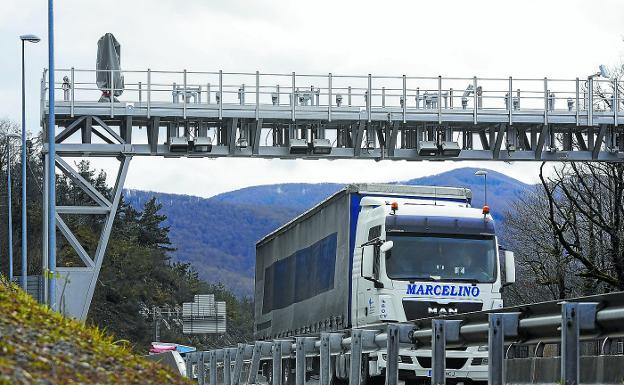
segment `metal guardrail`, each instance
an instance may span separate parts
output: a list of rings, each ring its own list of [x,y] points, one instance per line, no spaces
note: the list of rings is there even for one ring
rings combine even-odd
[[[188,376],[192,378],[195,368],[199,384],[221,385],[217,382],[217,367],[222,368],[224,385],[256,384],[261,361],[272,361],[272,385],[282,385],[282,376],[274,373],[283,373],[282,359],[295,358],[295,385],[305,385],[306,357],[318,357],[320,361],[320,385],[329,385],[332,375],[330,361],[332,355],[350,354],[349,385],[361,384],[362,353],[382,352],[386,353],[386,385],[398,385],[399,347],[432,348],[431,383],[435,385],[445,384],[446,349],[451,347],[488,344],[488,384],[493,385],[505,384],[505,346],[514,343],[534,343],[538,341],[561,342],[561,384],[579,384],[579,345],[581,340],[624,336],[624,292],[579,298],[561,302],[554,301],[445,317],[431,318],[399,323],[374,325],[366,329],[355,329],[338,333],[325,333],[312,337],[296,337],[292,340],[257,341],[253,344],[240,344],[235,348],[227,348],[190,353],[185,356]],[[243,367],[246,363],[249,367],[247,378],[243,378]]]

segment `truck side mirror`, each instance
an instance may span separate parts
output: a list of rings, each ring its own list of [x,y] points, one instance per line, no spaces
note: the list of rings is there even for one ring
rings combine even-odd
[[[362,277],[364,278],[372,280],[374,279],[374,247],[367,246],[362,248],[362,269],[361,267]]]
[[[506,280],[505,284],[507,285],[515,283],[516,279],[515,261],[515,257],[513,252],[508,250],[504,250],[504,258],[505,268]]]
[[[393,241],[385,241],[380,247],[380,251],[384,253],[392,249],[393,245]]]

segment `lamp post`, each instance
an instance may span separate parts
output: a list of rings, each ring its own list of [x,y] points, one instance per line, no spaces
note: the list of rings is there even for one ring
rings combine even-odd
[[[477,170],[474,175],[477,176],[483,176],[484,178],[484,206],[487,206],[487,176],[488,172],[484,170]]]
[[[587,77],[586,86],[588,92],[587,99],[588,107],[591,106],[593,107],[593,84],[594,78],[600,77],[609,79],[610,73],[608,69],[605,64],[600,64],[599,69],[596,73],[592,74]]]
[[[22,206],[21,231],[22,235],[21,250],[21,285],[25,292],[27,289],[27,176],[26,169],[27,157],[26,134],[25,94],[25,64],[24,55],[26,42],[33,43],[38,43],[40,38],[31,34],[21,35],[20,39],[22,43],[22,130],[21,134],[22,146],[21,162],[22,190]]]
[[[13,239],[12,234],[13,230],[12,225],[12,206],[11,183],[11,152],[10,139],[15,138],[20,138],[19,134],[6,134],[5,138],[7,142],[7,215],[8,221],[7,225],[8,239],[9,272],[9,281],[13,281]]]
[[[47,302],[49,307],[53,310],[57,310],[56,297],[56,220],[55,216],[56,210],[55,195],[56,197],[55,180],[55,113],[54,109],[55,99],[55,94],[54,77],[55,73],[54,60],[54,27],[53,0],[48,0],[48,89],[48,99],[49,107],[47,131],[48,141],[48,170],[47,181],[48,185],[47,202],[47,233],[48,270],[44,273],[49,281]]]
[[[600,65],[599,66],[599,71],[593,74],[588,76],[588,79],[592,79],[596,77],[610,78],[610,73],[606,65],[602,64]]]

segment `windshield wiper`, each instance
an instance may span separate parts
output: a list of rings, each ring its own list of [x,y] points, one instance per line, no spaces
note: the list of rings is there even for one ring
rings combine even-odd
[[[473,283],[476,284],[481,283],[481,281],[477,279],[471,278],[450,278],[449,276],[448,280],[450,281],[461,282]]]
[[[421,281],[426,282],[437,282],[441,280],[442,279],[438,276],[431,276],[427,277],[413,277],[397,278],[395,279],[408,280],[411,282]]]

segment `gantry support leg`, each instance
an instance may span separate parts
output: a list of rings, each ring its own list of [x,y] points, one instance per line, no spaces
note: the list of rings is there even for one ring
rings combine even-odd
[[[57,167],[66,175],[95,202],[96,206],[56,206],[57,227],[84,263],[84,267],[70,267],[58,266],[55,270],[58,276],[57,295],[57,302],[54,308],[66,315],[82,320],[86,319],[109,240],[131,158],[130,156],[122,156],[115,184],[112,190],[110,200],[104,196],[65,161],[62,157],[57,155],[54,165],[50,164],[49,156],[45,155],[45,168]],[[60,214],[99,215],[105,215],[104,223],[94,255],[90,256],[82,246],[62,218]],[[44,260],[47,260],[47,250],[44,248]],[[44,207],[47,211],[47,201]],[[43,237],[47,236],[46,230]],[[43,245],[47,244],[46,238]],[[43,224],[47,229],[47,223]]]

